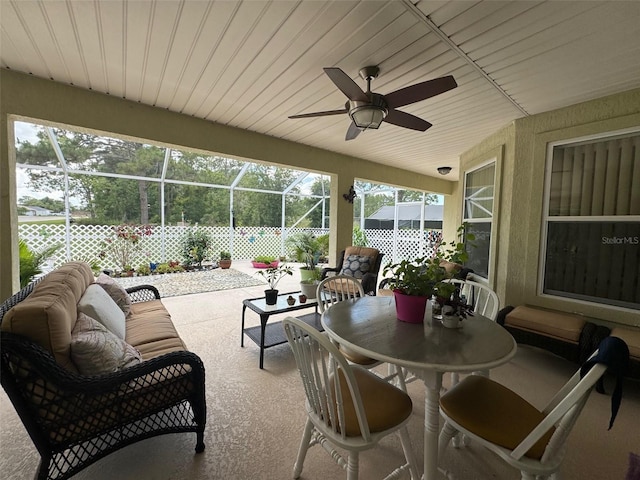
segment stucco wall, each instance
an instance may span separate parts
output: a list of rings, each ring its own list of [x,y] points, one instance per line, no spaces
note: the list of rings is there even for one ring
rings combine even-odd
[[[547,143],[554,141],[569,139],[640,126],[640,88],[631,91],[516,120],[514,124],[501,130],[466,152],[461,157],[461,172],[491,156],[491,152],[501,148],[503,152],[501,183],[501,192],[497,210],[500,217],[495,232],[497,236],[497,265],[492,283],[501,300],[501,305],[527,304],[577,313],[607,322],[635,325],[640,324],[640,314],[634,311],[605,307],[592,304],[542,296],[538,294],[540,243],[543,212],[544,178]],[[461,206],[461,193],[457,193],[456,200]]]
[[[6,70],[0,70],[0,113],[2,117],[0,139],[0,298],[4,299],[17,289],[17,215],[15,211],[15,167],[12,154],[13,134],[8,121],[9,116],[44,123],[49,122],[68,126],[74,129],[80,127],[126,138],[145,139],[158,145],[199,150],[243,159],[293,167],[330,174],[337,186],[332,187],[331,236],[330,248],[333,261],[340,250],[351,243],[353,210],[353,205],[343,200],[342,196],[354,182],[355,178],[448,195],[453,191],[453,182],[371,162],[348,156],[198,119],[161,109]]]

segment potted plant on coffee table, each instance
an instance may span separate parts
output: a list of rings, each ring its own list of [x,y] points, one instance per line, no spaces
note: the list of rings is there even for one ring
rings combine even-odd
[[[276,288],[277,285],[282,278],[287,275],[293,275],[291,267],[286,264],[278,264],[259,271],[255,274],[262,276],[268,284],[269,288],[265,290],[266,305],[275,305],[277,301],[278,290]]]

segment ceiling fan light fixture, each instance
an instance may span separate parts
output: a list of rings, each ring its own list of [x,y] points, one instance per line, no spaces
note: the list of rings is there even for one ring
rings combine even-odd
[[[371,102],[349,101],[349,115],[356,126],[362,130],[371,129],[378,129],[380,125],[387,115],[388,111],[387,106],[382,96],[377,94],[369,93]]]
[[[380,125],[386,116],[386,111],[380,107],[369,105],[364,105],[366,106],[357,107],[350,112],[351,118],[356,126],[362,129],[378,129]]]

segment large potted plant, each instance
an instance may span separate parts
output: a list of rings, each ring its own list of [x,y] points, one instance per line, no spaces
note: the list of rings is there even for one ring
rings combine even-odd
[[[312,299],[316,299],[316,294],[317,286],[321,279],[321,269],[316,268],[308,278],[301,280],[300,285],[301,291],[307,298]]]
[[[300,267],[301,280],[312,280],[318,276],[319,269],[317,266],[318,259],[322,253],[321,249],[321,245],[317,238],[310,232],[299,232],[287,238],[286,242],[287,246],[291,248],[293,252],[293,257],[299,262],[304,263],[304,266]]]
[[[411,261],[407,260],[385,266],[383,275],[391,274],[387,281],[387,285],[393,290],[395,299],[397,316],[399,320],[415,323],[423,322],[427,301],[433,296],[438,297],[439,293],[446,295],[451,287],[447,280],[454,277],[468,259],[467,246],[473,246],[474,235],[464,233],[464,225],[458,228],[459,241],[453,241],[447,244],[443,244],[436,254],[432,258],[421,257]]]
[[[266,305],[275,305],[277,301],[278,290],[276,288],[277,285],[282,278],[287,275],[293,275],[291,267],[286,264],[278,264],[278,265],[267,267],[269,268],[259,270],[256,274],[262,276],[270,287],[265,291]]]

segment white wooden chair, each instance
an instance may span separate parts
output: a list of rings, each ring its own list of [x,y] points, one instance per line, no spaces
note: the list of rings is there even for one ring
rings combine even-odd
[[[465,296],[468,304],[473,305],[473,309],[474,313],[487,317],[495,321],[499,310],[499,299],[496,293],[490,288],[484,284],[469,280],[454,279],[450,279],[449,282],[456,284],[460,286],[460,293]]]
[[[448,282],[456,284],[460,287],[460,294],[465,296],[467,303],[473,306],[473,312],[486,317],[494,321],[496,320],[499,309],[499,299],[496,293],[486,285],[474,281],[458,279],[449,279]],[[451,372],[451,386],[456,385],[459,381],[459,374],[456,372]],[[484,375],[488,375],[488,371],[474,372]]]
[[[361,282],[355,277],[347,275],[337,275],[327,277],[319,283],[317,287],[316,296],[318,303],[318,308],[321,314],[332,305],[341,301],[357,299],[365,295]],[[359,354],[348,348],[341,345],[337,345],[340,351],[348,361],[370,369],[382,364],[380,361]],[[383,378],[388,381],[396,381],[399,388],[406,392],[406,387],[402,370],[394,365],[388,365],[387,376]]]
[[[419,479],[416,463],[406,425],[412,414],[412,401],[406,393],[363,368],[349,363],[336,347],[327,337],[303,322],[293,317],[287,317],[283,322],[284,329],[295,358],[306,396],[307,420],[293,472],[293,478],[300,478],[307,450],[314,445],[321,445],[330,455],[333,460],[347,472],[347,480],[357,480],[359,470],[359,452],[373,448],[384,437],[395,432],[399,434],[406,462],[389,474],[385,479],[398,478],[408,470],[413,480]],[[335,447],[346,450],[348,454],[347,460]]]
[[[439,438],[439,457],[441,458],[451,439],[458,433],[463,434],[496,454],[510,465],[520,470],[523,480],[537,480],[556,478],[566,450],[566,440],[584,406],[593,387],[606,371],[606,365],[597,362],[581,380],[579,370],[550,401],[544,409],[539,410],[510,389],[486,377],[473,375],[467,377],[441,397],[440,410],[445,422]]]

